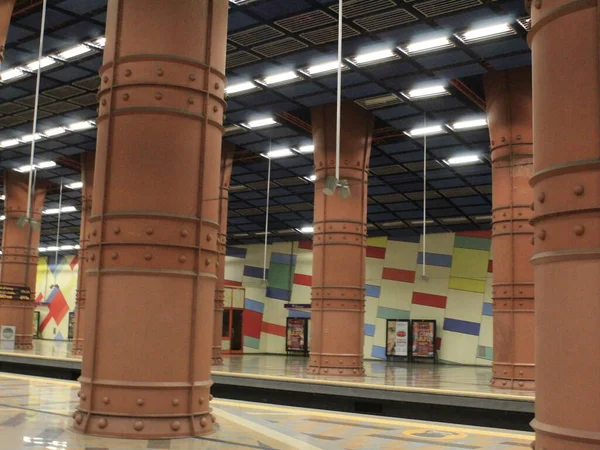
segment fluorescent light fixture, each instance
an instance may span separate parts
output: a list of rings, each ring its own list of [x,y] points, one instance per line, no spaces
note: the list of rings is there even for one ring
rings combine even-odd
[[[284,149],[278,149],[270,151],[265,154],[260,155],[268,159],[276,159],[291,156],[294,154],[291,150],[287,148],[282,148]]]
[[[423,225],[423,220],[413,220],[409,223],[411,223],[411,225]],[[429,219],[425,221],[425,224],[430,225],[428,224],[432,224],[436,223],[432,220]]]
[[[417,128],[411,130],[407,133],[410,137],[414,137],[428,135],[446,133],[445,129],[440,125],[432,125],[432,126]]]
[[[36,167],[43,169],[55,167],[57,165],[56,162],[52,161],[46,161],[36,164]]]
[[[312,226],[306,226],[301,228],[298,230],[302,233],[309,234],[314,232],[314,227]]]
[[[83,44],[81,44],[76,46],[57,54],[58,57],[65,60],[69,60],[93,52],[94,50]]]
[[[74,183],[67,184],[66,187],[74,190],[79,189],[81,189],[83,186],[83,182],[72,182]]]
[[[470,29],[462,33],[456,35],[460,40],[466,43],[487,39],[490,39],[508,35],[516,34],[515,30],[507,23],[490,26]]]
[[[309,154],[314,153],[314,145],[303,145],[305,146],[301,146],[297,149],[299,153],[304,154]]]
[[[37,250],[41,253],[46,252],[47,250],[47,248],[45,247],[41,247]]]
[[[307,181],[312,182],[315,182],[317,178],[316,174],[312,174],[312,175],[306,177],[302,177]]]
[[[81,122],[73,123],[66,128],[70,131],[81,131],[89,129],[94,127],[94,123],[90,121],[83,121]]]
[[[360,54],[352,58],[346,59],[357,66],[373,64],[400,58],[392,49],[385,49],[383,50]]]
[[[423,88],[419,88],[408,91],[402,94],[408,98],[412,100],[417,99],[435,97],[440,96],[449,95],[449,93],[444,86],[440,85],[436,85]]]
[[[0,142],[0,147],[5,148],[13,147],[21,144],[21,142],[17,139],[9,139]]]
[[[49,246],[51,247],[47,247],[47,251],[58,251],[59,249],[59,247],[55,246]]]
[[[261,80],[257,80],[261,83],[267,85],[272,85],[291,81],[296,80],[302,78],[294,71],[290,71],[272,75],[268,76]]]
[[[0,201],[4,201],[6,198],[6,196],[4,195],[0,195]]]
[[[478,155],[465,155],[461,156],[458,156],[450,158],[444,161],[449,165],[459,165],[480,162],[480,156]]]
[[[338,60],[307,67],[303,72],[310,76],[321,75],[338,70]],[[342,70],[348,67],[342,63]]]
[[[456,122],[450,127],[454,130],[459,130],[479,128],[486,127],[488,123],[487,120],[482,118],[483,119],[476,119]]]
[[[279,124],[272,118],[264,118],[262,119],[258,119],[250,121],[244,124],[243,125],[250,129],[256,129]]]
[[[75,246],[71,245],[63,245],[61,246],[60,246],[59,250],[67,251],[70,250],[74,250],[75,248]]]
[[[4,221],[6,218],[6,216],[4,215],[0,215],[0,221]]]
[[[39,60],[40,61],[36,60],[29,63],[25,66],[25,68],[31,71],[37,71],[39,66],[42,69],[53,65],[58,64],[58,62],[50,57],[44,57]]]
[[[61,213],[66,213],[75,212],[77,211],[76,207],[72,206],[66,206],[59,209],[60,208],[53,208],[45,210],[42,210],[43,214],[49,215]]]
[[[42,138],[42,136],[38,133],[34,134],[36,135],[30,134],[22,136],[20,140],[25,143],[28,143],[34,140],[36,141]]]
[[[240,93],[253,90],[258,89],[258,85],[257,87],[252,81],[248,81],[248,82],[239,83],[234,85],[229,86],[225,88],[225,92],[228,96],[229,95]]]
[[[435,51],[446,48],[454,47],[454,44],[446,37],[440,37],[442,38],[437,38],[414,42],[399,48],[404,52],[411,55]]]
[[[0,72],[0,81],[5,82],[26,76],[28,75],[28,74],[24,72],[19,68],[12,68],[6,70],[2,72]]]
[[[47,137],[52,137],[56,136],[61,135],[67,132],[66,128],[62,127],[57,127],[44,131],[42,134]]]
[[[97,47],[104,48],[106,44],[106,39],[105,37],[101,37],[97,39],[93,41],[92,40],[92,45],[99,46]]]

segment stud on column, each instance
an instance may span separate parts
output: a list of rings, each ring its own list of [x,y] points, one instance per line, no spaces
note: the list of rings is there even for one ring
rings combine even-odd
[[[364,374],[363,359],[365,292],[366,229],[368,167],[372,138],[373,120],[370,114],[350,101],[342,104],[340,184],[335,181],[336,104],[331,104],[315,107],[311,111],[316,179],[315,183],[311,323],[309,373],[337,375],[360,376]],[[325,196],[324,188],[333,193]]]

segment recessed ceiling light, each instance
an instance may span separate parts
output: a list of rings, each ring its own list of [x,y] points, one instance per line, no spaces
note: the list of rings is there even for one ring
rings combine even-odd
[[[72,182],[74,183],[67,184],[66,187],[74,190],[77,189],[81,189],[83,186],[83,182]]]
[[[13,147],[22,144],[20,143],[22,142],[17,139],[9,139],[0,142],[0,147],[5,148]]]
[[[5,82],[7,82],[11,80],[15,80],[29,75],[25,72],[24,72],[19,68],[12,68],[6,70],[2,72],[0,72],[0,81]]]
[[[389,61],[394,59],[398,59],[400,57],[391,49],[386,49],[382,50],[360,54],[352,58],[347,58],[348,61],[357,66],[367,65]]]
[[[34,134],[36,135],[31,134],[25,135],[20,138],[21,141],[25,143],[28,143],[34,140],[36,141],[42,138],[42,136],[38,133]]]
[[[427,52],[440,50],[446,48],[450,48],[456,46],[446,37],[440,37],[442,38],[437,38],[420,41],[413,42],[400,48],[400,50],[410,55],[425,53]]]
[[[300,232],[305,234],[309,234],[314,232],[314,227],[312,226],[306,226],[299,229]]]
[[[330,62],[319,64],[312,66],[307,67],[306,69],[302,70],[302,72],[310,76],[321,75],[332,72],[337,71],[339,66],[337,60]],[[342,70],[347,69],[346,65],[342,63]]]
[[[435,97],[440,96],[449,95],[449,93],[444,86],[440,85],[431,86],[411,90],[401,93],[406,97],[412,100],[418,99]]]
[[[66,128],[70,131],[81,131],[89,129],[94,127],[94,123],[90,121],[83,121],[81,122],[73,123]]]
[[[72,206],[66,206],[59,209],[60,208],[54,208],[43,210],[43,214],[49,215],[61,213],[66,213],[75,212],[77,211],[76,207]]]
[[[42,134],[47,137],[52,137],[56,136],[61,135],[67,132],[66,128],[62,127],[57,127],[44,131]]]
[[[241,124],[250,129],[254,129],[261,128],[274,125],[278,125],[278,123],[272,118],[262,118],[264,119],[259,119],[253,120],[243,124]]]
[[[474,120],[469,120],[456,122],[452,124],[451,128],[454,130],[461,130],[478,128],[487,127],[488,123],[486,119],[472,119]]]
[[[261,83],[265,85],[271,85],[283,83],[292,81],[297,80],[301,78],[295,71],[290,71],[272,75],[268,76],[261,80],[257,80]]]
[[[416,128],[411,130],[407,133],[411,137],[415,137],[419,136],[439,134],[446,133],[445,129],[440,125],[433,125],[431,126]]]
[[[297,149],[299,153],[304,154],[309,154],[314,153],[314,145],[310,144],[312,145],[307,145],[301,146]]]
[[[253,91],[251,90],[259,89],[259,87],[249,80],[248,82],[245,82],[232,85],[225,88],[225,93],[228,95],[236,94],[244,92]]]
[[[38,70],[38,66],[39,67],[43,69],[57,64],[59,63],[55,60],[49,57],[43,57],[40,61],[36,60],[29,63],[24,67],[30,71],[34,71]]]
[[[457,38],[466,43],[474,42],[482,40],[491,39],[509,35],[513,35],[517,32],[507,23],[490,26],[470,29],[462,33],[456,34]]]
[[[464,156],[459,156],[450,158],[445,161],[448,165],[459,165],[480,162],[480,156],[478,155],[462,155]]]
[[[285,148],[281,149],[278,149],[270,151],[266,153],[260,155],[268,159],[275,159],[282,158],[294,155],[294,151],[293,153],[289,148]]]
[[[94,50],[83,44],[81,44],[76,46],[57,54],[57,58],[58,57],[65,60],[69,60],[94,52]]]

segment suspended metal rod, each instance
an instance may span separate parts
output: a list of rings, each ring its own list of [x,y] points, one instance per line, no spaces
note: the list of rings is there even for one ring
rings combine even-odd
[[[62,208],[63,186],[63,180],[61,177],[60,185],[59,198],[59,202],[57,219],[56,242],[55,247],[56,245],[55,256],[55,267],[59,266],[58,265],[58,256],[59,250],[61,218]],[[56,274],[56,269],[55,272]]]
[[[337,89],[336,136],[335,172],[336,184],[340,179],[340,145],[341,123],[341,102],[342,80],[342,49],[343,27],[343,16],[342,12],[343,6],[343,0],[339,0],[338,23],[338,51],[337,60],[338,64],[337,71]]]
[[[265,226],[264,246],[263,267],[263,281],[266,281],[267,261],[268,234],[269,216],[270,192],[271,166],[271,159],[269,156],[268,161],[268,171],[267,186],[266,203]],[[271,140],[269,143],[269,153],[271,150]]]
[[[424,279],[426,276],[426,236],[427,228],[426,221],[427,213],[426,215],[427,207],[427,141],[427,134],[425,131],[424,135],[423,158],[423,218],[422,231],[423,235],[422,239],[423,243],[423,254],[422,275]],[[427,126],[427,117],[424,113],[424,130]]]

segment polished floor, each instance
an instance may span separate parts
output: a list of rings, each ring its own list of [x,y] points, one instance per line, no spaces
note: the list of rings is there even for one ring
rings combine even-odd
[[[332,384],[377,389],[427,393],[463,395],[482,398],[496,398],[534,401],[535,393],[527,391],[496,389],[489,386],[491,371],[490,367],[465,366],[419,363],[389,363],[378,360],[365,360],[366,373],[364,377],[311,376],[307,371],[307,357],[288,357],[277,355],[247,355],[225,356],[223,366],[213,367],[214,374],[269,380],[291,380],[322,384]],[[71,356],[71,343],[64,341],[50,341],[36,340],[34,350],[9,352],[0,350],[0,355],[7,354],[26,355],[37,358],[74,361],[82,358]]]
[[[418,450],[469,449],[522,450],[529,447],[534,434],[501,430],[458,426],[438,423],[330,412],[217,399],[212,404],[219,426],[215,433],[202,438],[173,440],[126,440],[79,435],[69,431],[72,411],[77,403],[78,382],[74,382],[0,373],[0,449],[94,450],[175,449],[275,449],[279,450],[298,449],[397,449]]]

